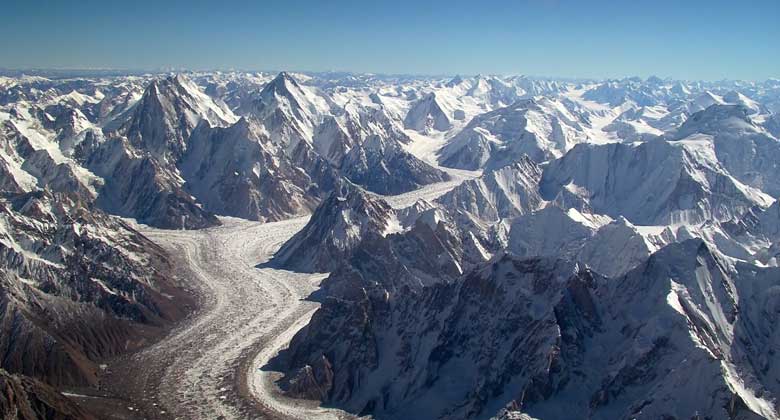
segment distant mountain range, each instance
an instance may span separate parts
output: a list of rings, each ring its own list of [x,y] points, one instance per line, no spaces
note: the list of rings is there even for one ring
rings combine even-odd
[[[213,229],[229,216],[265,223],[310,215],[309,223],[283,244],[270,265],[294,271],[330,273],[312,298],[322,306],[274,362],[284,370],[279,384],[289,396],[311,399],[376,419],[647,418],[780,419],[780,202],[780,82],[684,82],[656,78],[583,81],[487,76],[444,78],[339,74],[213,72],[165,74],[95,72],[78,76],[55,73],[0,76],[0,380],[5,385],[0,410],[42,417],[89,418],[55,390],[67,386],[94,386],[101,361],[142,346],[196,309],[196,299],[175,280],[170,255],[138,232],[132,221],[163,229]],[[396,196],[411,198],[412,205],[397,205]]]

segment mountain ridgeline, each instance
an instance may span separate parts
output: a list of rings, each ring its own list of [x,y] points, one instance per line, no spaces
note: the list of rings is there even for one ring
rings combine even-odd
[[[254,269],[323,278],[309,299],[320,305],[288,335],[293,339],[263,368],[281,373],[273,385],[287,397],[313,400],[355,415],[384,419],[780,419],[780,268],[780,118],[780,82],[684,82],[656,78],[572,81],[483,75],[446,78],[333,73],[193,73],[45,78],[37,76],[0,77],[0,383],[4,384],[0,413],[11,418],[97,418],[61,390],[101,388],[106,367],[121,356],[154,343],[181,320],[192,320],[212,302],[208,287],[196,294],[196,280],[178,265],[194,259],[159,246],[143,233],[167,230],[174,242],[184,230],[209,233],[236,228],[235,218],[290,231],[251,256],[276,254]],[[232,368],[249,378],[259,374],[237,362]],[[219,385],[225,404],[241,400]],[[250,269],[260,261],[240,261]]]

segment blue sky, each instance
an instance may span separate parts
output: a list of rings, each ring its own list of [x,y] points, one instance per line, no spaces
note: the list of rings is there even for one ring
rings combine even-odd
[[[94,0],[64,1],[3,0],[0,21],[0,68],[93,68],[153,69],[157,68],[340,71],[421,74],[519,74],[566,77],[609,77],[657,75],[688,79],[763,79],[780,76],[780,0],[732,1],[711,0],[643,1],[569,0],[399,1],[297,0],[257,1],[144,0],[126,1]]]

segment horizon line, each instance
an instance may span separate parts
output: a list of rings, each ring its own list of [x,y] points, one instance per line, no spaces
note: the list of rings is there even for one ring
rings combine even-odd
[[[210,68],[200,69],[180,67],[138,68],[106,67],[0,67],[0,76],[4,76],[4,73],[19,73],[23,75],[38,76],[33,73],[72,73],[71,76],[84,77],[88,73],[114,73],[118,76],[125,75],[155,75],[175,73],[265,73],[278,74],[284,72],[312,75],[340,73],[352,75],[361,75],[385,77],[432,78],[453,78],[458,77],[467,78],[483,76],[506,78],[511,77],[524,77],[532,79],[558,81],[577,82],[592,81],[596,82],[638,79],[644,81],[655,78],[665,81],[678,82],[706,82],[710,83],[725,82],[751,82],[756,83],[774,81],[780,81],[780,75],[761,79],[724,78],[720,79],[694,79],[676,78],[672,76],[663,77],[655,75],[642,76],[636,75],[626,75],[614,77],[549,76],[534,75],[519,73],[477,73],[473,74],[455,73],[389,73],[332,69],[328,70],[267,69],[247,68]]]

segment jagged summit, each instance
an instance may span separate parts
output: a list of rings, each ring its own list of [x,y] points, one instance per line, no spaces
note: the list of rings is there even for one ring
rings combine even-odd
[[[311,272],[327,272],[333,270],[346,260],[351,252],[367,233],[382,235],[396,223],[395,214],[391,207],[384,201],[354,188],[347,188],[347,190],[334,192],[320,204],[305,227],[282,246],[274,258],[273,264],[289,269]]]
[[[299,418],[353,414],[387,418],[571,418],[574,412],[593,419],[646,418],[779,419],[780,399],[777,327],[780,250],[780,143],[777,136],[778,82],[693,81],[632,77],[604,81],[485,75],[449,78],[345,73],[188,72],[184,74],[0,77],[0,329],[1,369],[43,380],[60,391],[79,392],[99,383],[102,392],[128,387],[121,405],[143,408],[133,415],[152,416],[163,408],[174,417],[245,417],[257,414],[234,399],[233,370],[251,353],[246,386],[265,408]],[[194,303],[182,289],[202,285],[197,328],[180,328],[137,358],[121,355],[151,342],[189,312]],[[34,401],[33,411],[51,404],[35,395],[49,393],[21,377],[7,378],[0,370],[9,397]],[[278,397],[277,383],[288,396],[320,399],[325,408]],[[133,381],[110,373],[134,370],[141,375]],[[204,378],[223,378],[218,387],[202,387]],[[159,232],[159,228],[209,230]],[[266,358],[286,347],[269,366]]]
[[[780,168],[776,163],[780,155],[780,142],[754,121],[749,109],[741,105],[714,105],[706,109],[694,114],[674,133],[673,138],[686,142],[710,142],[716,158],[730,174],[743,183],[759,190],[774,198],[780,195]]]
[[[464,82],[464,80],[460,75],[456,75],[456,76],[449,80],[446,84],[447,87],[454,87],[459,85]]]
[[[262,90],[252,96],[248,105],[238,111],[256,120],[263,125],[274,143],[279,144],[290,154],[300,142],[311,143],[316,125],[320,122],[320,114],[327,110],[327,105],[308,88],[300,84],[288,73],[282,72],[264,86]]]
[[[420,132],[427,132],[431,130],[442,131],[446,131],[452,127],[451,117],[449,113],[439,101],[435,93],[428,93],[421,99],[412,105],[405,117],[404,122],[405,128],[414,130]]]
[[[259,128],[243,117],[234,125],[227,127],[212,127],[204,122],[192,134],[188,150],[178,166],[185,181],[185,189],[196,197],[207,209],[218,214],[262,221],[274,221],[307,214],[317,206],[319,196],[314,191],[314,181],[306,174],[300,171],[285,157],[277,157]]]
[[[163,79],[153,80],[146,89],[142,97],[135,106],[129,121],[120,129],[136,148],[147,151],[158,159],[178,159],[186,149],[186,141],[189,135],[202,119],[215,126],[227,125],[236,121],[237,117],[222,104],[216,102],[206,95],[190,80],[186,76],[179,74]]]
[[[377,193],[390,195],[403,193],[415,190],[421,186],[445,181],[451,179],[446,173],[424,162],[405,150],[394,138],[388,138],[378,135],[370,135],[363,143],[351,149],[344,157],[340,165],[345,176],[353,182]]]
[[[466,181],[438,199],[437,202],[449,209],[455,209],[464,211],[481,220],[488,222],[496,222],[502,219],[515,217],[537,209],[542,205],[543,201],[538,192],[538,187],[542,172],[540,167],[526,156],[500,169],[491,170],[474,180]]]
[[[294,78],[288,72],[280,72],[277,76],[264,86],[259,96],[261,98],[270,98],[274,96],[285,97],[294,101],[296,95],[300,95],[302,88]]]
[[[723,98],[715,94],[710,91],[704,91],[693,99],[689,105],[690,110],[693,112],[697,112],[705,109],[713,105],[720,105],[724,104]]]

